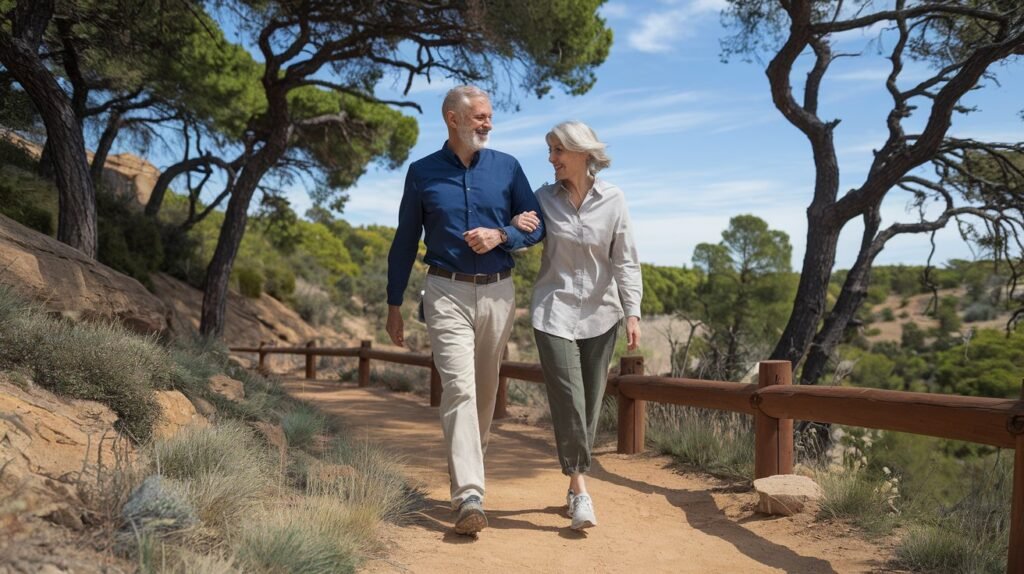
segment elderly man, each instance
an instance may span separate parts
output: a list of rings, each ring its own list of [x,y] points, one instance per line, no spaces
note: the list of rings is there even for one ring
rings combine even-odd
[[[515,157],[485,148],[492,125],[492,108],[487,93],[470,85],[450,89],[441,107],[449,138],[441,149],[410,165],[399,211],[398,228],[389,253],[387,297],[389,308],[386,330],[395,345],[403,345],[404,326],[400,308],[423,230],[425,234],[426,252],[424,260],[429,266],[425,283],[424,312],[436,367],[440,374],[443,388],[440,416],[448,453],[452,508],[458,512],[455,524],[456,533],[474,535],[488,525],[483,510],[484,484],[484,456],[495,403],[501,357],[512,328],[515,305],[511,251],[537,243],[544,236],[543,219],[531,217],[533,230],[526,233],[509,224],[514,214],[541,211],[524,173]]]

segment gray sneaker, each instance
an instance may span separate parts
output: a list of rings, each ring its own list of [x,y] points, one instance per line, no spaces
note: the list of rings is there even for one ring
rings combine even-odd
[[[565,515],[570,518],[572,518],[572,505],[575,495],[572,489],[568,489],[566,497]]]
[[[454,530],[457,534],[468,535],[473,535],[484,529],[487,525],[487,520],[482,507],[482,501],[477,495],[471,495],[464,500],[459,506],[458,515],[454,526]]]
[[[583,493],[575,496],[572,501],[571,510],[572,522],[570,527],[574,530],[581,530],[598,525],[595,515],[591,498],[588,494]]]

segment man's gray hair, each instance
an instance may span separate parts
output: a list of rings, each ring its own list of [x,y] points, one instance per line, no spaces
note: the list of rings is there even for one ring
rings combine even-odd
[[[606,152],[606,144],[598,139],[594,130],[584,123],[579,121],[566,121],[554,126],[546,135],[545,140],[555,139],[567,150],[577,152],[584,152],[588,154],[588,167],[591,173],[595,174],[611,165],[611,159]]]
[[[452,88],[448,91],[442,105],[442,117],[447,118],[448,111],[460,111],[468,106],[470,99],[480,98],[489,99],[488,93],[478,87],[470,85],[463,85]]]

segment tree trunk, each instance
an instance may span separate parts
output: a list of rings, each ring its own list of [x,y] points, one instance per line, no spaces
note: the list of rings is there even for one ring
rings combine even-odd
[[[880,224],[880,215],[876,207],[865,215],[865,229],[863,233],[861,246],[856,260],[848,274],[836,302],[810,347],[801,375],[800,384],[817,384],[824,372],[830,357],[842,338],[844,331],[866,298],[870,281],[870,274],[874,259],[881,250],[881,246],[875,245],[875,237]]]
[[[47,138],[43,145],[37,167],[37,175],[47,180],[52,181],[55,177],[55,172],[53,162],[53,154],[49,138]]]
[[[145,216],[154,217],[159,213],[163,200],[171,182],[180,175],[201,166],[211,163],[210,159],[205,156],[185,160],[172,165],[163,171],[155,184],[144,210]]]
[[[794,307],[783,333],[770,357],[773,360],[790,360],[795,371],[811,343],[826,309],[828,285],[834,263],[841,226],[827,217],[815,213],[813,205],[808,214],[807,248],[805,252],[798,288],[794,301]]]
[[[277,163],[286,151],[290,132],[286,125],[282,128],[275,129],[264,148],[249,158],[235,184],[230,197],[215,252],[206,273],[200,328],[202,334],[219,338],[223,333],[230,275],[247,224],[248,210],[252,198],[260,181],[267,171]]]
[[[119,133],[122,123],[122,118],[121,114],[115,111],[110,114],[107,123],[96,148],[90,168],[91,179],[97,187],[101,182],[105,163],[113,144]]]
[[[43,119],[47,132],[47,146],[52,153],[55,181],[59,192],[58,239],[80,250],[90,257],[95,257],[97,246],[95,191],[90,176],[81,126],[75,114],[70,101],[53,76],[28,44],[5,33],[0,33],[0,60],[31,98]]]

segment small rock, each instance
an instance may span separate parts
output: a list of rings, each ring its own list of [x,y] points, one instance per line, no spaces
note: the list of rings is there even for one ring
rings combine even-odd
[[[209,387],[211,391],[221,395],[230,400],[237,402],[241,401],[245,397],[243,382],[231,378],[225,375],[215,375],[209,378]]]
[[[766,514],[788,516],[802,512],[822,497],[821,489],[812,479],[803,476],[791,475],[777,475],[755,480],[753,485],[759,496],[757,511]]]
[[[217,412],[216,407],[210,402],[196,396],[192,401],[198,413],[208,418],[208,419],[214,417]]]
[[[122,516],[127,524],[121,529],[130,532],[152,531],[159,532],[172,532],[190,527],[198,523],[195,509],[186,499],[176,482],[157,475],[152,475],[134,490],[122,510]]]
[[[154,426],[153,434],[155,438],[164,439],[172,437],[185,428],[192,426],[204,427],[209,426],[209,421],[198,413],[194,405],[180,391],[156,391],[156,398],[161,408],[161,415]]]

